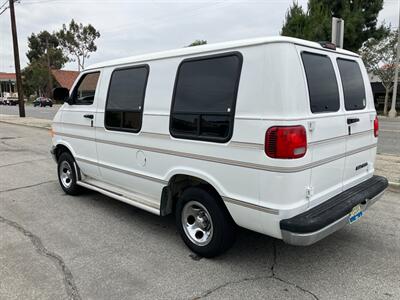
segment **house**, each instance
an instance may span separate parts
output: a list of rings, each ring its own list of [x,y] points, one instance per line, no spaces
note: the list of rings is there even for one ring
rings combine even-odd
[[[18,95],[16,92],[16,77],[15,73],[10,73],[0,72],[0,98],[7,97],[18,97]]]
[[[78,76],[81,73],[77,71],[63,70],[52,70],[52,74],[54,79],[55,79],[57,85],[61,87],[65,87],[66,88],[71,89],[72,86],[75,80]]]
[[[374,97],[374,101],[376,109],[382,111],[384,106],[384,102],[386,91],[383,85],[381,80],[375,75],[371,73],[368,73],[369,77],[373,94]],[[396,107],[400,108],[400,85],[397,90]],[[389,107],[390,110],[390,106],[392,98],[392,92],[391,94],[390,92],[388,101]]]
[[[15,73],[10,73],[0,72],[0,97],[7,97],[18,98],[18,95],[16,85],[16,77]],[[54,79],[54,86],[59,86],[71,89],[72,86],[75,80],[81,72],[76,71],[64,70],[52,70],[52,74]]]

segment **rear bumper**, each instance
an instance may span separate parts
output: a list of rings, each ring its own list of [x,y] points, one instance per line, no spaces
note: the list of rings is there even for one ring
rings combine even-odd
[[[301,214],[289,219],[280,220],[280,226],[283,240],[289,244],[303,246],[312,244],[320,240],[338,230],[348,224],[351,211],[355,206],[360,205],[361,211],[365,211],[382,196],[388,185],[387,179],[380,176],[373,176],[373,177],[339,194],[319,205]]]

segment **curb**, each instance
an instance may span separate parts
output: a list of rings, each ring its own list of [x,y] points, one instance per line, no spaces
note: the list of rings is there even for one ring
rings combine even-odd
[[[14,125],[20,126],[31,127],[47,130],[51,130],[51,125],[50,127],[37,125],[31,124],[27,124],[17,123],[1,120],[0,119],[0,123],[2,123]]]

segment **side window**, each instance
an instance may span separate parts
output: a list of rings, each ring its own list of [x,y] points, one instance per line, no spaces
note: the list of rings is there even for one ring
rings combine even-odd
[[[172,102],[170,126],[171,135],[175,137],[220,142],[225,142],[229,140],[232,135],[236,99],[242,64],[242,56],[238,53],[184,60],[179,67],[175,84],[174,96]]]
[[[109,87],[105,111],[105,128],[112,130],[139,132],[142,125],[143,106],[149,70],[148,66],[139,66],[141,67],[136,67],[120,69],[116,69],[112,74]]]
[[[337,61],[338,66],[342,83],[344,95],[345,109],[349,111],[350,110],[360,110],[365,108],[366,104],[365,88],[362,76],[361,71],[357,62],[353,60],[339,59]]]
[[[78,84],[74,90],[72,97],[73,101],[74,104],[79,105],[89,105],[93,104],[96,89],[100,73],[101,72],[93,72],[95,73],[90,73],[83,75]]]
[[[309,93],[311,111],[314,113],[335,112],[339,110],[340,106],[338,87],[336,78],[331,60],[328,56],[307,52],[303,52],[301,55],[306,75]]]

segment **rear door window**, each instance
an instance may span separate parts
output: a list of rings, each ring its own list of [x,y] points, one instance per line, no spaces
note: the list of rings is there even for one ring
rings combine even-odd
[[[329,57],[325,55],[315,54],[317,53],[302,52],[301,55],[305,70],[309,93],[310,102],[310,106],[312,113],[335,112],[339,110],[340,106],[338,87],[336,78],[332,63]]]
[[[344,95],[345,109],[349,111],[354,110],[359,110],[364,109],[366,105],[365,92],[365,88],[362,76],[361,71],[357,62],[353,60],[342,59],[338,58],[337,61],[338,66],[342,83]]]

